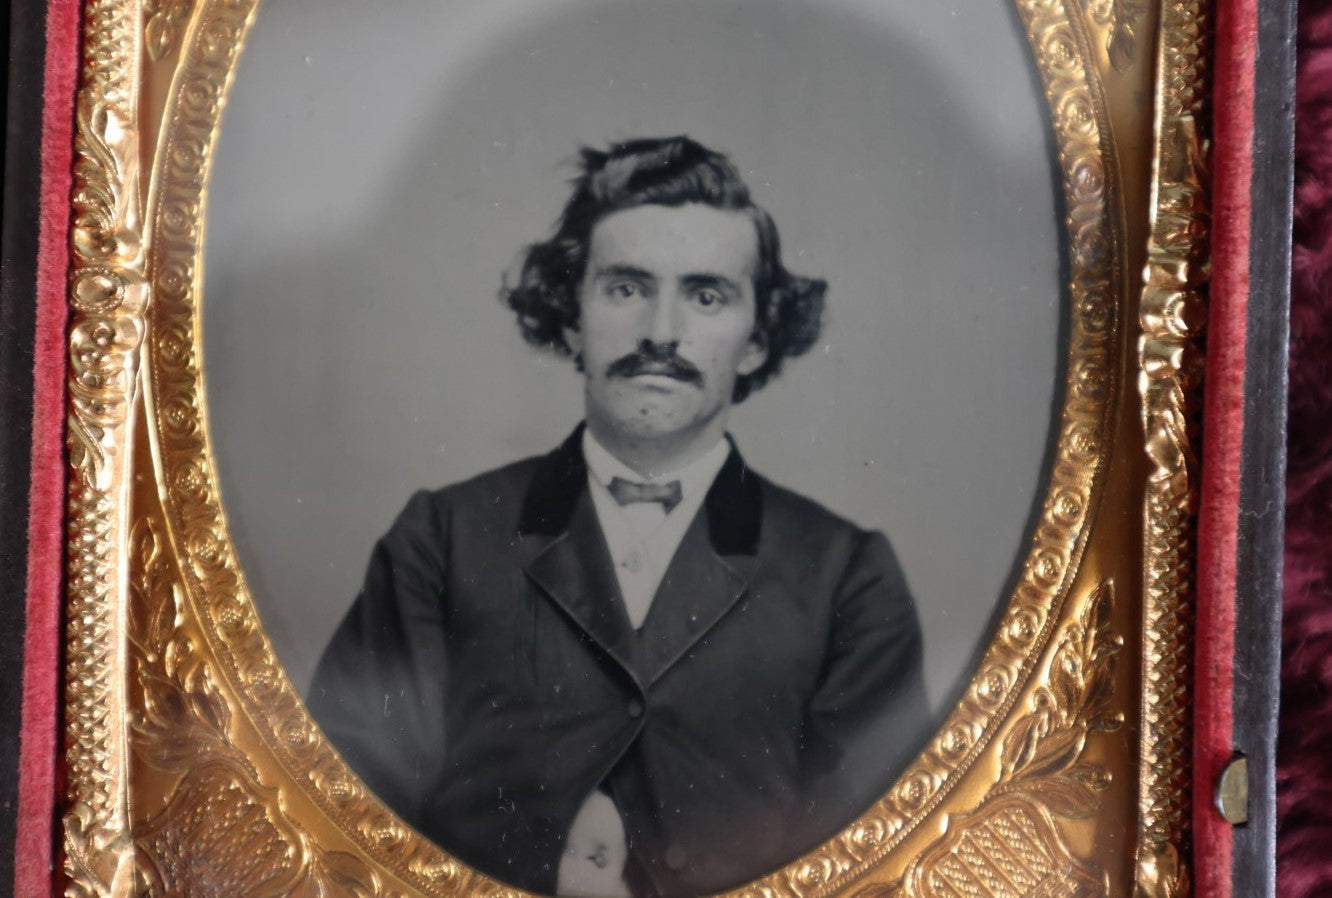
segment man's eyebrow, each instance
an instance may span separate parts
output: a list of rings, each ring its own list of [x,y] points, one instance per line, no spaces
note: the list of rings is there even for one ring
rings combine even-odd
[[[738,283],[722,275],[707,273],[694,273],[681,276],[680,281],[681,285],[688,288],[711,287],[734,293],[739,293],[743,290]]]
[[[651,281],[655,279],[651,272],[631,265],[613,264],[597,269],[596,278],[629,278],[644,281]]]

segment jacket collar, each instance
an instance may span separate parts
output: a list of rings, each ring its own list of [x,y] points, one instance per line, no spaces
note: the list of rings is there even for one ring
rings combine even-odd
[[[557,535],[567,531],[579,498],[587,487],[587,470],[581,447],[582,432],[585,425],[580,424],[564,442],[541,460],[526,493],[518,527],[519,535]],[[704,502],[711,543],[716,553],[724,555],[752,555],[756,553],[761,529],[762,493],[758,476],[749,469],[728,435],[731,446],[730,453],[709,490]]]

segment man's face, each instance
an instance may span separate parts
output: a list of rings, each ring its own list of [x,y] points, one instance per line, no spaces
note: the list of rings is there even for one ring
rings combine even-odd
[[[586,412],[594,432],[641,444],[654,441],[681,447],[722,438],[736,376],[751,373],[763,364],[767,351],[753,339],[756,311],[754,280],[758,254],[757,232],[751,219],[745,213],[692,204],[679,207],[648,205],[616,212],[600,220],[592,231],[586,272],[579,290],[580,333],[571,335],[580,344],[586,377]]]

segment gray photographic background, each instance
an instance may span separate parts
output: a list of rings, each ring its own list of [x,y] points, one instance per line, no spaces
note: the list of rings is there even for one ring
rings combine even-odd
[[[211,433],[231,532],[266,629],[295,686],[303,692],[325,642],[357,593],[372,546],[416,488],[440,486],[558,444],[581,417],[581,381],[569,362],[527,347],[496,293],[525,245],[547,236],[565,199],[578,146],[683,132],[731,155],[780,227],[788,268],[830,281],[828,317],[820,344],[732,413],[732,432],[754,469],[889,537],[905,568],[925,630],[928,687],[937,707],[959,689],[1020,564],[1044,468],[1062,356],[1061,228],[1043,99],[1010,0],[432,0],[368,4],[358,0],[264,0],[241,61],[224,120],[209,195],[203,329]]]

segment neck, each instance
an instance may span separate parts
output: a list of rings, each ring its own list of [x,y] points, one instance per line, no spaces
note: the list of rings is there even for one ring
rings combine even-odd
[[[588,429],[597,442],[621,462],[644,477],[650,477],[681,470],[707,453],[725,436],[726,416],[720,415],[702,430],[688,434],[650,435],[627,434],[598,420],[589,414],[587,421]]]

